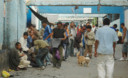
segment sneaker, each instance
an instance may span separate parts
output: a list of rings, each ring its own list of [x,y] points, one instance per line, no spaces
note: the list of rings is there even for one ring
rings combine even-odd
[[[58,65],[55,67],[59,69],[62,67]]]
[[[31,68],[33,66],[29,65],[28,64],[28,68]]]
[[[44,70],[45,68],[45,66],[42,66],[41,69]]]
[[[56,68],[60,69],[61,68],[61,64],[57,64],[56,67]]]
[[[53,68],[57,67],[56,66],[56,64],[53,64]]]
[[[44,70],[45,68],[45,66],[43,66],[36,69],[40,70]]]
[[[125,60],[125,59],[123,57],[118,60],[123,61]]]
[[[51,62],[47,62],[47,65],[51,65]]]

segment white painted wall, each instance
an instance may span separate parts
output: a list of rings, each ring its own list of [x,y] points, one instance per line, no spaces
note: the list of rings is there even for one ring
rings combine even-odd
[[[126,14],[124,14],[125,16],[124,15],[125,21],[125,25],[127,28],[128,30],[128,8],[127,11],[126,9],[124,13]]]
[[[3,0],[0,0],[0,49],[1,51],[3,40],[3,22],[4,10],[4,5]]]
[[[36,29],[39,29],[39,20],[32,12],[32,19],[31,23],[36,26]],[[32,9],[37,12],[38,10],[36,6],[32,6]]]
[[[26,6],[24,0],[11,0],[7,2],[6,3],[6,26],[5,24],[6,30],[6,36],[5,41],[6,39],[6,45],[8,45],[8,47],[13,48],[15,43],[19,40],[21,36],[23,36],[24,31],[25,33],[26,27]]]
[[[58,22],[59,14],[40,14],[43,16],[47,18],[49,22],[53,23]]]
[[[98,18],[98,26],[103,26],[103,18],[99,17],[101,18]]]

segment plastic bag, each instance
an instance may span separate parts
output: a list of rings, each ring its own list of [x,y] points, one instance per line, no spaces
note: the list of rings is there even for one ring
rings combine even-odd
[[[59,50],[56,50],[56,54],[55,56],[59,61],[60,59],[60,55]]]

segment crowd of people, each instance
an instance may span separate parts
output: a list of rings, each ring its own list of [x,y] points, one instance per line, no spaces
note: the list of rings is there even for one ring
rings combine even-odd
[[[127,39],[126,37],[127,33],[127,29],[122,22],[121,27],[123,30],[123,35],[117,28],[117,24],[114,24],[113,27],[109,27],[110,21],[107,17],[103,21],[104,26],[100,27],[100,29],[97,25],[95,26],[91,26],[90,22],[87,22],[85,25],[81,26],[76,26],[74,22],[73,21],[70,23],[66,23],[58,22],[54,28],[53,28],[49,25],[47,21],[42,21],[42,28],[39,30],[37,30],[33,24],[29,25],[27,31],[23,33],[23,35],[20,39],[15,45],[15,47],[17,50],[17,56],[19,57],[15,57],[15,60],[18,62],[11,63],[10,68],[16,70],[25,70],[29,67],[36,67],[40,69],[45,69],[46,66],[49,65],[53,64],[53,67],[60,68],[62,63],[62,61],[66,61],[70,55],[70,57],[75,57],[76,55],[74,48],[78,50],[80,52],[80,56],[82,56],[89,57],[91,60],[93,53],[92,55],[93,45],[95,49],[94,56],[97,57],[98,62],[98,66],[99,78],[104,78],[105,74],[109,77],[107,78],[112,78],[112,75],[114,67],[115,49],[117,43],[122,44],[123,42],[122,58],[119,60],[126,60],[127,58],[127,51],[128,53],[127,44]],[[104,70],[107,69],[107,75]],[[16,51],[15,54],[16,56]],[[106,64],[106,68],[105,67]]]

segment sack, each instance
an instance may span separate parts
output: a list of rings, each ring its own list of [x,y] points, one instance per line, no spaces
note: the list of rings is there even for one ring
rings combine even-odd
[[[6,72],[8,71],[3,70],[2,73],[2,77],[6,78],[10,77],[10,73]]]
[[[56,59],[60,60],[60,55],[59,50],[56,50],[56,56],[55,54]]]

